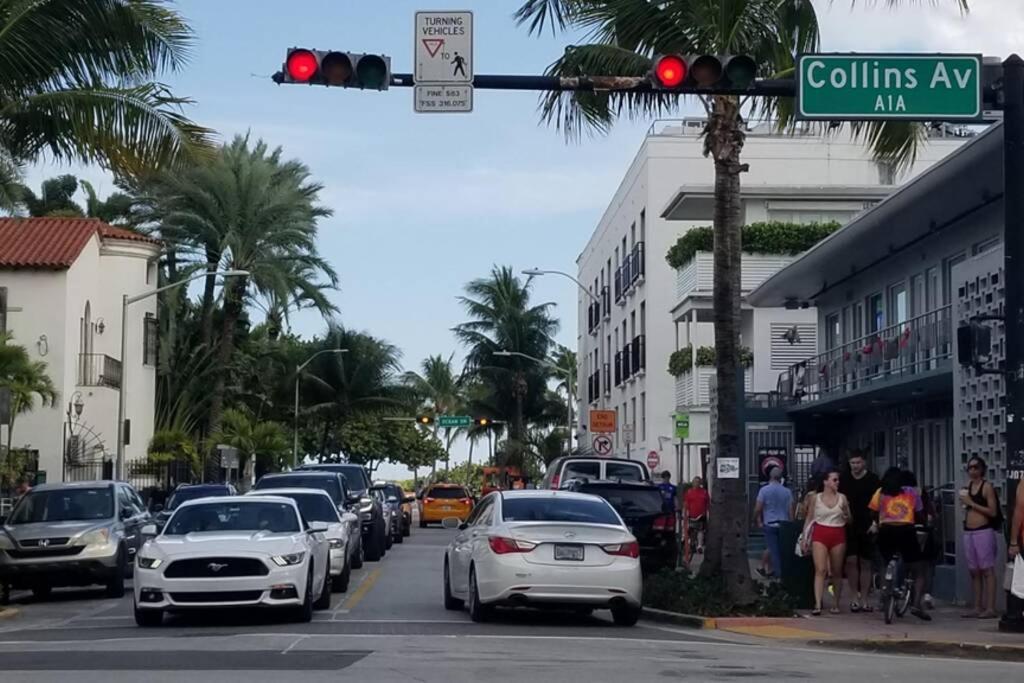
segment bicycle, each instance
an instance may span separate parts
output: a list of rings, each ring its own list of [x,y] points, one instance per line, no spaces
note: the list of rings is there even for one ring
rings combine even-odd
[[[897,616],[901,617],[905,615],[912,601],[914,589],[914,581],[907,569],[901,554],[897,553],[889,561],[884,572],[881,592],[882,600],[882,610],[886,624],[891,624]]]
[[[702,516],[697,518],[693,518],[687,517],[686,530],[683,541],[684,550],[683,554],[684,564],[688,566],[692,559],[693,555],[693,546],[695,537],[699,541],[699,534],[704,532],[705,518]]]

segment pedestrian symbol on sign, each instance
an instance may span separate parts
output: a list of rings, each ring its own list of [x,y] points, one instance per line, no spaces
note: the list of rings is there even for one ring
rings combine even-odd
[[[454,58],[451,63],[454,65],[453,76],[457,76],[461,73],[462,77],[466,77],[466,73],[465,69],[466,59],[456,51],[454,54]]]

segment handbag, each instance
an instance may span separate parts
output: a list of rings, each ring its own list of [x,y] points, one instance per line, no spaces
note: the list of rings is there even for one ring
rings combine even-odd
[[[798,536],[795,548],[795,555],[798,557],[804,557],[804,552],[803,547],[805,539],[810,539],[813,535],[813,531],[815,522],[811,522],[811,524]]]
[[[1011,593],[1018,598],[1024,599],[1024,555],[1018,554],[1014,562],[1013,575],[1010,588]]]

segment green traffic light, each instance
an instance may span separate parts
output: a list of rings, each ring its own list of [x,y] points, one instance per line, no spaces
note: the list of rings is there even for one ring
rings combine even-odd
[[[726,77],[732,86],[738,89],[747,89],[752,85],[756,77],[756,73],[757,69],[756,64],[752,58],[748,56],[737,56],[730,58],[725,68],[725,73]]]
[[[377,89],[385,89],[388,84],[389,70],[386,61],[381,57],[377,55],[364,55],[358,62],[356,69],[356,75],[359,82],[364,88]]]

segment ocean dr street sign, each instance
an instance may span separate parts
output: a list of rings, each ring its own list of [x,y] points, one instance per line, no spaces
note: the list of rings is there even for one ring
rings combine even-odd
[[[450,112],[472,112],[474,63],[473,52],[473,14],[468,11],[421,11],[415,13],[414,30],[414,111],[427,113]]]
[[[440,415],[437,419],[437,423],[440,428],[450,428],[467,427],[471,425],[473,421],[470,416],[448,415]]]
[[[804,54],[799,56],[797,68],[797,118],[804,120],[851,120],[896,119],[934,121],[960,121],[979,120],[982,115],[982,56],[966,54],[947,55],[834,53],[830,54]]]

